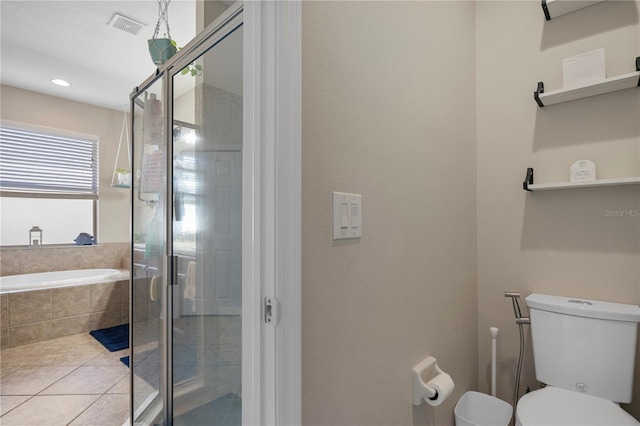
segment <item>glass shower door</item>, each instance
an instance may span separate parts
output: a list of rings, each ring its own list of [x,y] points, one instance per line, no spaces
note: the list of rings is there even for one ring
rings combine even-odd
[[[164,103],[164,85],[162,79],[158,79],[135,97],[132,104],[133,153],[132,206],[132,231],[133,235],[132,266],[130,358],[133,418],[136,423],[153,424],[160,422],[164,408],[163,390],[165,386],[163,359],[166,347],[163,322],[166,306],[165,287],[167,283],[164,274],[167,217],[166,174],[166,161]]]
[[[172,164],[173,193],[172,240],[170,245],[177,268],[177,282],[173,306],[172,341],[173,415],[176,422],[192,425],[241,425],[241,362],[242,210],[242,132],[243,128],[242,75],[242,25],[223,36],[207,50],[173,75],[172,124],[173,129]]]
[[[133,233],[131,308],[131,365],[133,423],[137,425],[240,425],[242,408],[241,387],[242,363],[242,207],[243,106],[242,23],[238,18],[228,30],[216,33],[206,48],[202,45],[184,57],[182,65],[166,69],[132,98],[134,179],[132,183]]]

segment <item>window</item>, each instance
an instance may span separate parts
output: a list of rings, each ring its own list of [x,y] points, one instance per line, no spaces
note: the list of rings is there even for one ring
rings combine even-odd
[[[0,126],[0,246],[24,246],[29,244],[29,231],[34,225],[42,229],[42,243],[46,245],[57,244],[73,244],[76,237],[83,232],[96,236],[98,188],[98,137],[4,121]]]

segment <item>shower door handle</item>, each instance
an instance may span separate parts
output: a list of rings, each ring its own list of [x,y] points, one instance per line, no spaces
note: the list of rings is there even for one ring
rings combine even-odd
[[[169,269],[169,275],[170,279],[167,284],[169,286],[174,286],[178,285],[178,264],[179,256],[173,255],[169,255],[167,258],[167,265]]]

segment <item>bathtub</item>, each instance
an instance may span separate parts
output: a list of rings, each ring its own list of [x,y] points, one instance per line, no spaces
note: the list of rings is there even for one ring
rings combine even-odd
[[[26,274],[0,277],[0,309],[1,347],[12,347],[95,330],[129,322],[129,272],[116,269],[85,269]]]
[[[115,269],[83,269],[81,270],[59,271],[15,275],[0,277],[0,294],[14,293],[35,290],[40,290],[81,285],[91,284],[111,281],[128,280],[128,272]]]

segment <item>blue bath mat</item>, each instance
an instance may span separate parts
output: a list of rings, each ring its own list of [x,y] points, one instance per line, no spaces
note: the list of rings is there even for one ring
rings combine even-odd
[[[129,324],[125,324],[116,326],[92,331],[89,333],[107,349],[112,352],[128,348],[129,346]]]
[[[130,366],[130,357],[128,356],[123,356],[125,357],[121,357],[120,360],[122,363],[128,367]]]

